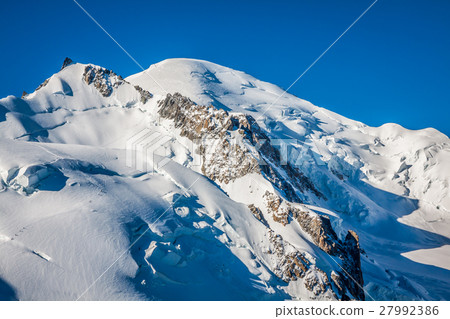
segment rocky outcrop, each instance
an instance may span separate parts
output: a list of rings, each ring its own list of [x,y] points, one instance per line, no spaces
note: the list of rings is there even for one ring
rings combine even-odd
[[[349,300],[348,296],[345,294],[346,290],[345,283],[341,275],[333,270],[331,273],[331,280],[334,285],[336,290],[337,290],[338,295],[342,296],[341,297],[341,300]]]
[[[66,57],[60,70],[62,70],[74,62],[70,59],[71,58]],[[42,88],[46,86],[51,78],[52,77],[48,78],[42,83],[37,87],[35,91],[37,91]]]
[[[278,277],[287,282],[292,280],[296,280],[304,277],[306,273],[309,269],[311,263],[297,250],[290,244],[284,240],[282,236],[269,229],[268,232],[268,236],[269,240],[272,245],[270,250],[268,253],[276,256],[279,260],[277,266],[274,270],[274,272]]]
[[[37,87],[35,91],[37,91],[43,87],[46,86],[50,79],[49,77],[48,79],[47,79]]]
[[[91,85],[91,84],[105,97],[109,97],[112,93],[114,89],[124,84],[131,84],[118,75],[112,71],[101,67],[90,65],[86,65],[83,75],[83,79],[86,84]],[[143,104],[148,103],[148,100],[152,98],[152,94],[149,92],[136,85],[134,87],[141,97],[139,101]]]
[[[268,224],[261,211],[259,208],[252,204],[248,205],[248,206],[250,210],[255,217],[256,218],[267,227],[268,227]]]
[[[265,199],[266,205],[266,207],[268,211],[272,216],[273,220],[282,224],[285,226],[289,223],[289,211],[285,209],[280,207],[281,205],[282,199],[278,196],[275,194],[268,191],[265,191],[267,192],[263,195],[263,199]]]
[[[313,240],[322,250],[331,255],[339,255],[339,240],[336,234],[331,225],[329,218],[324,216],[312,214],[301,210],[297,208],[289,207],[289,215],[293,217],[299,224],[303,230],[309,234]]]
[[[320,269],[315,266],[312,266],[310,270],[307,273],[304,280],[305,284],[305,287],[311,291],[316,295],[324,294],[327,290],[331,290],[332,292],[332,287],[330,283],[327,275],[324,271]],[[333,294],[336,296],[334,293]]]
[[[276,266],[273,270],[274,274],[284,281],[286,282],[295,281],[302,279],[304,284],[307,289],[317,296],[321,295],[328,291],[337,297],[334,291],[326,273],[311,262],[308,258],[289,243],[283,239],[281,235],[277,234],[272,230],[268,230],[268,237],[272,247],[268,253],[273,255],[278,259]]]
[[[271,241],[272,246],[271,250],[267,253],[274,254],[282,261],[278,263],[275,273],[279,277],[285,281],[296,280],[299,278],[303,278],[305,274],[309,268],[310,262],[302,255],[288,243],[284,241],[283,237],[272,230],[268,230],[269,239],[270,243]],[[288,248],[291,252],[287,252]]]
[[[86,65],[82,76],[82,80],[88,85],[92,85],[100,92],[102,96],[107,97],[111,96],[113,90],[126,83],[127,84],[132,85],[111,70],[97,66],[91,65]],[[143,104],[147,103],[153,96],[151,93],[137,85],[135,85],[134,88],[140,95],[140,102]],[[67,57],[64,61],[61,70],[65,69],[65,68],[74,63],[71,59]],[[36,88],[36,92],[37,91],[47,85],[51,78],[48,78],[41,84]]]
[[[104,68],[93,66],[88,64],[85,68],[83,75],[83,79],[88,85],[93,84],[96,89],[105,97],[109,97],[113,91],[113,87],[117,87],[124,83],[123,79],[119,78],[116,74],[111,71]]]
[[[361,269],[359,239],[355,231],[349,230],[344,241],[340,240],[334,230],[328,217],[302,210],[294,206],[277,195],[267,191],[263,196],[265,200],[267,212],[272,215],[273,220],[282,224],[285,226],[293,220],[297,221],[303,231],[308,234],[313,242],[321,249],[328,254],[339,259],[340,267],[339,271],[331,273],[331,281],[333,282],[337,292],[341,299],[350,299],[364,300],[365,296],[363,288],[364,281]],[[346,295],[348,291],[350,296]]]
[[[318,215],[303,211],[291,205],[289,202],[285,201],[279,196],[266,190],[266,193],[262,196],[265,200],[267,210],[272,216],[273,220],[282,224],[285,226],[293,219],[297,221],[302,229],[311,236],[313,240],[321,249],[330,254],[336,255],[338,251],[338,244],[339,240],[331,225],[330,221],[328,217]]]
[[[364,282],[361,267],[359,238],[357,234],[353,231],[349,230],[347,234],[343,244],[342,251],[345,252],[343,266],[342,266],[345,271],[345,282],[349,292],[357,299],[361,300],[365,300],[365,294],[363,288]]]
[[[140,101],[141,101],[142,105],[143,104],[147,103],[153,96],[151,93],[137,85],[135,85],[134,88],[140,93],[141,97]]]
[[[159,113],[161,117],[173,120],[176,128],[180,129],[180,135],[186,137],[200,145],[199,150],[202,157],[202,173],[214,181],[227,183],[251,173],[261,174],[283,193],[288,200],[300,202],[299,192],[311,191],[319,197],[323,196],[305,175],[290,164],[282,164],[282,160],[278,149],[271,145],[270,139],[261,129],[252,116],[238,113],[228,113],[227,111],[210,106],[200,106],[178,93],[167,95],[165,99],[159,102]],[[284,176],[290,177],[288,181]]]
[[[61,70],[62,70],[69,65],[73,63],[73,61],[68,57],[66,57],[61,68]]]
[[[180,129],[180,135],[188,138],[199,145],[199,151],[202,158],[202,173],[214,181],[226,183],[251,173],[256,173],[260,172],[257,159],[244,144],[231,136],[231,132],[236,130],[235,124],[237,120],[236,115],[231,115],[225,111],[217,109],[212,106],[201,106],[194,103],[191,100],[177,93],[173,95],[168,94],[165,100],[160,101],[159,106],[159,113],[161,117],[173,120],[176,128]]]

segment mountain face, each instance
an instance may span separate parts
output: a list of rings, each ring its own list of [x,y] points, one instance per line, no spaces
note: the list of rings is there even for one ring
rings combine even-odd
[[[450,300],[450,142],[447,136],[433,129],[411,131],[394,124],[372,127],[343,117],[286,93],[278,87],[241,72],[204,61],[185,59],[169,59],[154,65],[147,70],[124,79],[112,71],[95,65],[75,63],[66,58],[61,70],[45,81],[33,92],[20,98],[9,96],[0,100],[0,299],[15,300],[354,300]]]

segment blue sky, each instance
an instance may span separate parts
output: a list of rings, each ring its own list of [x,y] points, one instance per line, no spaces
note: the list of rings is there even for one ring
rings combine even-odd
[[[373,1],[360,0],[250,1],[133,1],[78,1],[82,5],[145,67],[167,58],[182,57],[203,59],[244,71],[258,78],[287,88]],[[387,122],[396,122],[410,129],[433,127],[450,136],[450,0],[379,0],[367,14],[289,91],[293,94],[348,117],[376,127]],[[0,61],[2,73],[0,96],[21,95],[22,91],[32,92],[42,81],[59,70],[63,60],[67,55],[77,62],[99,64],[125,76],[141,71],[139,67],[70,0],[51,0],[2,2],[0,9]]]

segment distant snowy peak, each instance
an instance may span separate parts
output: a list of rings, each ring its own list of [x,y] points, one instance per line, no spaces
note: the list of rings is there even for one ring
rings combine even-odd
[[[60,71],[45,81],[32,93],[23,98],[32,106],[42,104],[42,99],[50,97],[49,102],[49,109],[56,106],[71,107],[78,109],[83,106],[98,107],[112,105],[124,105],[129,107],[139,102],[144,104],[152,97],[151,93],[143,89],[137,85],[132,85],[111,70],[91,64],[86,64],[74,63],[70,58],[66,58]],[[38,112],[43,110],[34,110]]]
[[[155,93],[165,96],[165,91],[172,93],[178,92],[190,98],[195,102],[201,105],[212,104],[217,107],[226,110],[254,112],[261,110],[269,103],[275,102],[279,96],[283,94],[283,89],[273,84],[259,80],[248,74],[210,62],[192,59],[168,59],[153,65],[144,71],[128,77],[127,80]],[[301,107],[307,111],[316,111],[317,107],[303,100],[297,99],[295,105]],[[290,94],[285,94],[288,96],[280,98],[276,105],[288,102]]]
[[[76,63],[67,58],[64,62],[62,69],[43,82],[35,91],[20,98],[12,96],[0,99],[0,121],[5,117],[5,123],[0,126],[0,133],[2,137],[28,139],[35,141],[51,141],[59,127],[69,125],[71,118],[76,118],[83,113],[87,115],[91,110],[99,110],[111,107],[145,109],[153,96],[150,92],[136,85],[131,84],[112,71],[96,65]],[[63,136],[56,138],[58,142],[69,141],[66,132]],[[91,140],[97,136],[102,139],[102,132],[92,133]],[[79,139],[80,131],[75,128],[77,137],[72,142]],[[90,137],[86,136],[81,139],[88,143]],[[112,124],[117,121],[112,118],[108,121]]]

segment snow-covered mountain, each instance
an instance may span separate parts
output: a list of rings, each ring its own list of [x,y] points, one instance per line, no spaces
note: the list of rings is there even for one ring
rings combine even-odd
[[[393,123],[374,128],[346,118],[284,92],[281,88],[238,71],[205,61],[186,59],[169,59],[125,79],[102,67],[65,61],[62,69],[47,80],[32,93],[21,98],[9,96],[0,100],[0,299],[47,300],[279,300],[287,299],[354,300],[450,300],[450,142],[448,137],[434,129],[411,131]]]

